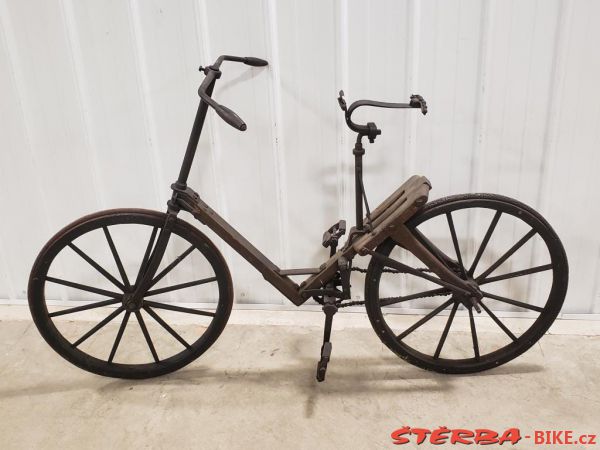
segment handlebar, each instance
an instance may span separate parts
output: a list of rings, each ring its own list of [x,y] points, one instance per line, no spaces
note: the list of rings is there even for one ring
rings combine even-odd
[[[358,133],[362,136],[367,136],[372,143],[376,137],[381,134],[381,130],[377,129],[374,123],[370,122],[365,125],[356,124],[351,119],[352,113],[361,106],[368,106],[386,108],[420,108],[423,115],[427,114],[427,103],[421,95],[411,95],[409,103],[393,103],[370,100],[360,100],[353,102],[348,108],[344,96],[344,92],[340,90],[338,100],[340,108],[344,111],[346,123],[350,129]]]
[[[241,131],[245,131],[248,127],[245,123],[234,111],[227,107],[216,102],[211,96],[212,91],[211,87],[214,86],[215,81],[221,77],[222,73],[220,67],[223,61],[240,62],[250,66],[257,67],[268,66],[268,61],[254,57],[241,57],[226,55],[221,55],[212,66],[204,67],[200,67],[199,71],[203,72],[206,76],[199,88],[198,93],[200,97],[207,105],[211,106],[220,117],[231,126]]]
[[[229,108],[223,105],[219,104],[204,92],[199,91],[199,94],[203,101],[204,101],[215,110],[216,113],[226,122],[233,127],[241,131],[245,131],[247,128],[247,126],[243,120],[233,111]]]

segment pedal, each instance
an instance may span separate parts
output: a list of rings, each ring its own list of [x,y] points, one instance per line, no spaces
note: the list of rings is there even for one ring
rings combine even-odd
[[[325,379],[327,367],[329,361],[331,356],[332,346],[331,342],[324,342],[321,351],[321,358],[317,365],[317,371],[316,378],[318,382],[323,382]]]
[[[337,244],[340,237],[346,233],[346,220],[340,220],[339,222],[331,226],[323,235],[322,244],[324,248],[331,247],[333,251],[337,248]]]

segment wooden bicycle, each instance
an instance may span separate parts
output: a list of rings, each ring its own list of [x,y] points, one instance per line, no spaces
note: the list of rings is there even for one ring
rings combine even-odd
[[[374,210],[369,209],[363,181],[363,137],[371,143],[382,133],[372,121],[364,125],[352,122],[352,113],[361,107],[406,108],[428,113],[425,99],[414,94],[408,103],[387,103],[361,99],[347,106],[342,91],[338,100],[349,128],[358,134],[354,145],[356,221],[340,249],[337,244],[346,231],[346,222],[341,220],[324,233],[322,245],[330,250],[330,257],[318,268],[280,269],[212,209],[186,184],[209,106],[232,127],[244,132],[246,125],[236,113],[211,98],[225,60],[257,67],[268,65],[266,61],[251,57],[220,56],[213,65],[200,69],[206,75],[198,91],[201,98],[178,179],[174,184],[166,213],[139,209],[113,209],[84,216],[59,231],[43,248],[33,266],[28,287],[29,305],[35,324],[48,344],[68,361],[85,370],[105,376],[125,378],[146,378],[173,372],[197,358],[215,342],[227,323],[233,303],[233,286],[227,264],[215,245],[200,231],[177,216],[185,210],[219,236],[262,274],[264,278],[297,307],[312,298],[321,304],[325,315],[325,329],[316,378],[323,382],[331,354],[331,327],[333,315],[342,307],[364,303],[372,325],[382,342],[401,358],[419,367],[443,373],[471,373],[495,367],[521,355],[543,336],[557,316],[564,301],[568,280],[567,257],[558,236],[540,214],[516,200],[493,194],[468,194],[448,197],[427,203],[431,183],[423,176],[412,176]],[[72,337],[60,319],[91,311],[107,311],[87,332]],[[351,301],[351,273],[365,272],[365,301]],[[511,330],[495,312],[503,308],[506,314],[525,313],[529,320],[517,330]],[[180,290],[186,293],[182,300],[218,298],[212,309],[181,306]],[[52,306],[61,289],[76,293],[68,296],[82,301],[75,307]],[[411,305],[423,316],[407,324],[409,316],[396,314],[399,304]],[[503,333],[477,333],[477,314]],[[352,266],[356,255],[371,257],[367,269]],[[439,320],[444,325],[441,334],[427,326]],[[512,259],[529,262],[527,266],[512,270]],[[461,223],[468,237],[459,239],[457,222]],[[484,226],[479,241],[474,236],[477,223]],[[195,327],[181,326],[178,316],[185,317]],[[308,276],[301,283],[292,280],[296,276]],[[456,325],[464,318],[467,330]],[[426,229],[436,229],[436,240]],[[496,239],[501,224],[505,231]],[[525,257],[515,258],[520,251]],[[130,326],[134,318],[138,326]]]

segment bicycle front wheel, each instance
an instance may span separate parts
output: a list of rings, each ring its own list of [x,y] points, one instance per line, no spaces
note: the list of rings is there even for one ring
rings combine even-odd
[[[365,292],[367,311],[373,328],[388,348],[407,361],[425,369],[445,373],[472,373],[501,365],[522,354],[543,336],[557,316],[565,298],[568,281],[568,268],[566,255],[558,236],[540,214],[518,201],[502,196],[487,194],[468,194],[444,198],[428,204],[407,223],[408,230],[425,246],[441,252],[440,259],[460,277],[478,289],[482,298],[475,302],[428,280],[386,268],[382,262],[372,259],[367,270]],[[417,259],[389,238],[377,248],[377,252],[411,266],[423,266]],[[417,320],[407,313],[421,315]]]
[[[142,277],[165,221],[166,214],[142,209],[116,209],[97,213],[81,218],[58,232],[43,248],[33,266],[29,282],[28,296],[30,309],[35,323],[42,336],[53,349],[70,362],[83,369],[100,375],[121,378],[146,378],[162,375],[181,368],[199,356],[215,342],[226,324],[232,307],[233,292],[230,274],[224,259],[211,241],[195,228],[180,219],[176,219],[166,251],[151,286],[137,306],[127,301],[127,296],[135,290]]]

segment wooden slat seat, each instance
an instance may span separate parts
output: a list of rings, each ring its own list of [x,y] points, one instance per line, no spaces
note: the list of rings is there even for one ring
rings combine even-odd
[[[414,175],[410,178],[397,190],[391,195],[379,206],[375,209],[371,215],[372,230],[355,241],[352,246],[356,253],[364,253],[364,249],[372,249],[385,240],[389,235],[393,233],[395,228],[404,223],[411,217],[427,202],[429,191],[432,187],[429,181],[426,177]],[[366,218],[364,224],[368,224]]]

